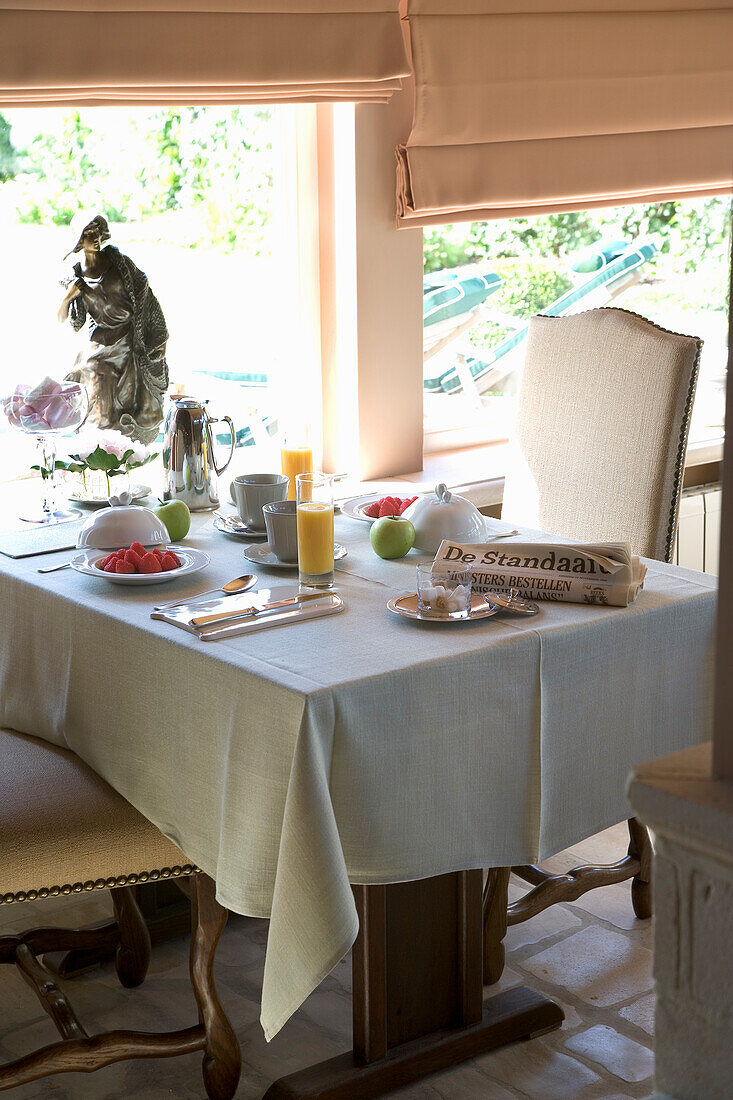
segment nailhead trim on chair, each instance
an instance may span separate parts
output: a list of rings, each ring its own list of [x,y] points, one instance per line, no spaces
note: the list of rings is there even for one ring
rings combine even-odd
[[[74,883],[61,886],[45,887],[0,895],[0,905],[48,898],[98,890],[115,888],[198,874],[201,870],[193,864],[145,872]]]
[[[671,562],[674,537],[677,527],[679,503],[681,494],[684,471],[684,461],[686,453],[689,430],[699,368],[702,346],[702,341],[694,337],[697,345],[697,352],[693,368],[684,412],[677,457],[675,467],[675,475],[673,491],[673,499],[671,507],[665,551],[665,562]]]
[[[624,313],[641,320],[651,327],[666,334],[675,335],[694,340],[697,347],[697,351],[691,374],[687,397],[683,414],[679,445],[676,458],[672,500],[666,537],[664,562],[670,563],[674,538],[677,526],[678,512],[684,471],[683,467],[691,418],[691,414],[695,393],[703,342],[699,338],[669,330],[636,312],[616,306],[604,306],[596,308],[619,313]],[[539,314],[548,319],[558,319],[551,316]],[[587,310],[580,313],[589,313],[595,310]]]

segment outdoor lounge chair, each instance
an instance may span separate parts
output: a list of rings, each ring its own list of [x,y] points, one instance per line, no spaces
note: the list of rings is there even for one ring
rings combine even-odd
[[[581,305],[583,309],[597,308],[610,302],[622,291],[638,279],[638,271],[658,250],[652,241],[631,246],[625,241],[599,242],[582,253],[572,266],[572,270],[581,273],[592,272],[587,278],[544,308],[542,314],[548,316],[561,316],[578,312]],[[471,385],[475,393],[484,393],[517,368],[517,358],[514,354],[527,338],[528,322],[522,322],[517,329],[493,348],[482,353],[480,357],[463,354],[461,362],[452,365],[437,377],[433,376],[424,379],[424,390],[437,393],[454,394]]]
[[[493,272],[461,278],[456,272],[442,270],[423,276],[423,361],[427,363],[483,318],[482,305],[488,297],[499,289],[503,282],[502,278]],[[440,390],[440,379],[445,372],[442,368],[438,375],[424,377],[425,390]]]

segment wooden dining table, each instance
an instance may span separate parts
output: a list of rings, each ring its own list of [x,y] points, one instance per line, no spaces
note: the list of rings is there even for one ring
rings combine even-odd
[[[501,615],[478,622],[433,625],[395,617],[386,607],[389,598],[415,588],[416,551],[401,561],[383,562],[370,549],[367,523],[337,516],[336,537],[349,551],[335,572],[343,613],[209,642],[149,616],[154,603],[193,596],[250,570],[276,598],[298,581],[292,572],[254,567],[244,558],[242,543],[213,529],[210,514],[198,513],[186,543],[212,555],[206,571],[150,588],[125,588],[68,570],[40,575],[38,569],[70,558],[68,551],[42,557],[0,558],[0,722],[73,749],[216,880],[218,900],[234,912],[270,919],[262,998],[262,1027],[272,1037],[353,945],[353,1050],[272,1084],[267,1097],[374,1097],[456,1062],[560,1025],[562,1010],[523,986],[484,1000],[482,982],[482,868],[533,864],[628,816],[624,783],[632,766],[708,738],[716,578],[649,561],[645,588],[629,608],[546,603],[531,620]]]

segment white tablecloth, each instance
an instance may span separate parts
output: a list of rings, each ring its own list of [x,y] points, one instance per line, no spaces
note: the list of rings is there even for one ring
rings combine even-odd
[[[71,747],[217,881],[219,900],[237,913],[271,917],[262,1000],[262,1026],[271,1038],[349,948],[358,930],[350,884],[400,881],[467,868],[535,862],[627,816],[624,782],[632,766],[710,737],[715,578],[650,561],[645,589],[629,609],[547,603],[535,619],[501,617],[464,625],[423,624],[396,618],[385,609],[387,598],[414,587],[415,552],[402,562],[381,562],[369,549],[367,525],[341,516],[335,534],[350,550],[336,579],[348,608],[341,615],[209,644],[148,616],[153,603],[201,591],[250,570],[239,543],[213,531],[210,515],[195,515],[190,542],[214,557],[206,572],[159,587],[130,589],[68,571],[41,576],[36,567],[65,557],[0,561],[0,720],[3,725]],[[293,575],[258,570],[264,584],[287,583]]]

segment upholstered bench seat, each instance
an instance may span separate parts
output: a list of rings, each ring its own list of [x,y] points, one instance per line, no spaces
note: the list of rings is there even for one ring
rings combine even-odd
[[[76,929],[43,927],[0,937],[0,964],[12,964],[36,994],[62,1039],[0,1066],[0,1092],[53,1074],[72,1071],[90,1072],[119,1060],[148,1057],[169,1057],[201,1050],[204,1087],[211,1100],[231,1100],[237,1088],[242,1063],[238,1042],[216,994],[212,973],[216,946],[227,919],[227,911],[217,902],[215,882],[197,869],[171,841],[73,753],[38,738],[0,728],[0,906],[95,889],[109,889],[116,920],[103,928]],[[91,1035],[83,1026],[43,957],[55,952],[93,952],[101,948],[113,950],[118,977],[126,988],[141,984],[147,972],[151,947],[150,934],[137,902],[137,884],[191,875],[192,932],[190,974],[199,1022],[174,1032],[115,1031]]]
[[[196,870],[183,853],[154,826],[73,753],[37,738],[0,728],[0,904],[89,890],[127,885],[190,874]]]

